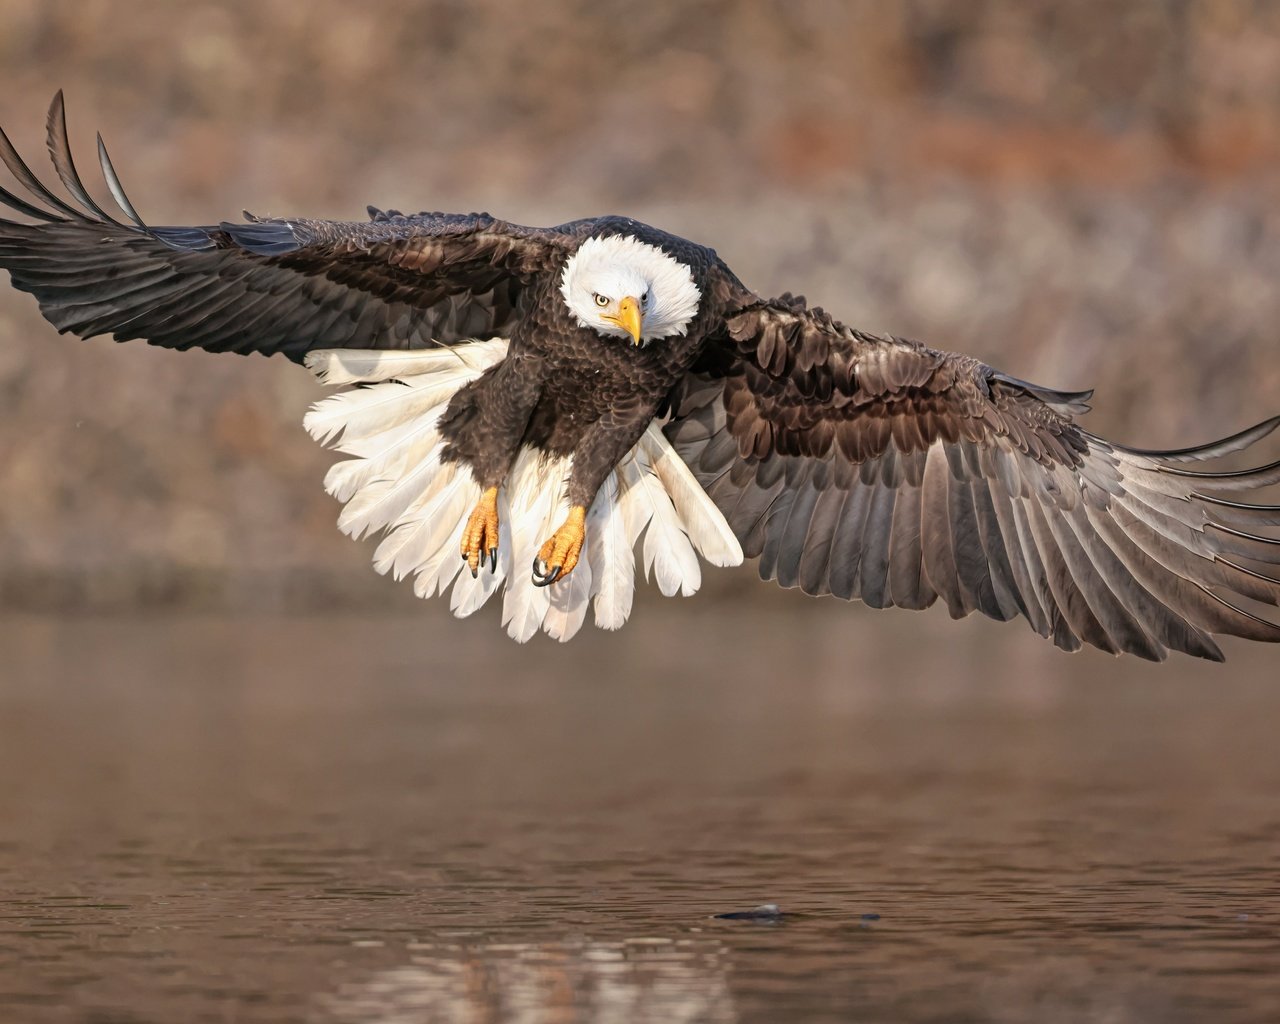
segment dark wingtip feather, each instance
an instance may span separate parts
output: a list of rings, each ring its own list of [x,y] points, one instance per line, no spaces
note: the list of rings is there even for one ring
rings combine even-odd
[[[96,138],[100,166],[107,185],[116,203],[129,219],[141,230],[146,230],[147,226],[142,220],[125,192],[111,161],[101,134],[97,133]]]
[[[47,146],[56,171],[65,188],[88,212],[107,223],[119,225],[118,221],[103,210],[86,190],[75,166],[70,147],[65,115],[65,106],[62,89],[55,93],[47,118]]]
[[[1275,416],[1230,436],[1201,445],[1175,450],[1158,450],[1134,448],[1113,444],[1112,446],[1130,454],[1152,458],[1165,462],[1182,462],[1205,461],[1243,450],[1269,435],[1280,426],[1280,416]]]
[[[0,157],[16,180],[28,189],[32,194],[48,204],[52,208],[68,214],[74,219],[83,220],[83,214],[52,193],[34,174],[23,160],[4,131],[0,128]],[[65,219],[47,214],[35,214],[46,220],[57,221]],[[24,207],[30,208],[29,204],[22,200],[17,200]]]
[[[1159,465],[1155,467],[1158,472],[1201,481],[1197,486],[1220,490],[1240,490],[1248,488],[1258,489],[1280,482],[1280,459],[1265,465],[1241,470],[1217,472],[1207,472],[1183,469],[1172,465]]]
[[[23,214],[46,222],[53,223],[63,222],[63,219],[49,212],[30,203],[0,187],[0,202],[12,209]]]

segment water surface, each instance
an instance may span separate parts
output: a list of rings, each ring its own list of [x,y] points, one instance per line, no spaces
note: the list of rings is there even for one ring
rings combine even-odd
[[[456,624],[432,606],[414,617],[7,619],[0,634],[0,1022],[363,1022],[1171,1021],[1280,1019],[1280,651],[1233,643],[1225,668],[1182,659],[1157,667],[1091,654],[1065,657],[1014,627],[854,609],[782,595],[763,607],[713,598],[652,603],[622,633],[516,647],[490,621]],[[778,922],[715,919],[769,901],[785,912]]]

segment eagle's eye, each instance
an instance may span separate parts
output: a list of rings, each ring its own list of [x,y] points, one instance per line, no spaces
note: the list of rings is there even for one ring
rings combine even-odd
[[[598,293],[593,293],[595,304],[599,307],[605,307],[610,303],[608,298]]]
[[[642,309],[646,309],[648,304],[649,296],[649,292],[645,291],[640,297],[640,305]]]

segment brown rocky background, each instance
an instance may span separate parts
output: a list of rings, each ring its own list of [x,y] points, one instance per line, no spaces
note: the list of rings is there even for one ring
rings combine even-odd
[[[1280,8],[1267,0],[866,0],[862,2],[550,3],[233,0],[218,4],[139,0],[0,0],[0,123],[32,161],[43,162],[43,114],[54,89],[64,87],[82,167],[92,166],[93,129],[103,130],[130,195],[151,222],[203,223],[254,212],[361,218],[366,203],[410,209],[484,209],[521,222],[550,223],[594,213],[623,212],[711,244],[760,292],[802,291],[850,322],[971,351],[1016,374],[1063,388],[1100,387],[1090,428],[1139,444],[1190,444],[1280,411]],[[0,605],[17,608],[409,606],[411,595],[368,569],[369,549],[341,538],[319,481],[331,459],[302,433],[301,414],[322,392],[293,364],[57,337],[25,295],[0,290]],[[719,585],[747,587],[753,574],[745,569]]]

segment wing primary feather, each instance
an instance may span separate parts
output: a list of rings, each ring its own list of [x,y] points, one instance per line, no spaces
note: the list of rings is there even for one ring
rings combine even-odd
[[[820,493],[813,512],[812,522],[799,563],[799,585],[805,593],[817,596],[831,592],[829,578],[832,547],[849,493],[843,488],[829,487]]]
[[[1198,480],[1200,486],[1218,490],[1235,491],[1267,487],[1280,482],[1280,459],[1262,466],[1246,469],[1213,473],[1208,472],[1188,470],[1173,466],[1159,465],[1155,467],[1158,472]]]
[[[948,477],[947,505],[958,583],[973,596],[975,606],[987,616],[1005,622],[1016,613],[1016,609],[1009,609],[1000,599],[988,554],[984,548],[968,478],[969,474],[966,470],[963,477],[953,472]]]
[[[863,550],[863,538],[872,498],[872,490],[867,487],[857,487],[850,491],[840,511],[840,516],[832,542],[828,576],[831,594],[846,600],[852,600],[860,595],[860,562]]]
[[[988,490],[997,528],[1001,534],[1014,585],[1020,594],[1024,605],[1023,614],[1036,633],[1047,638],[1052,631],[1049,613],[1042,598],[1042,586],[1043,570],[1033,549],[1029,552],[1023,530],[1019,529],[1019,518],[1012,504],[1022,499],[1010,497],[1009,492],[988,482]]]
[[[1057,593],[1049,581],[1049,570],[1032,526],[1029,509],[1035,500],[1030,498],[1015,498],[1010,501],[1008,506],[1019,541],[1019,547],[1025,558],[1034,585],[1037,600],[1045,614],[1045,629],[1041,634],[1065,650],[1077,650],[1080,646],[1058,601]]]
[[[1071,521],[1082,513],[1078,506],[1074,511],[1058,514],[1046,513],[1045,522],[1081,596],[1109,643],[1105,646],[1086,633],[1085,639],[1112,653],[1133,653],[1147,660],[1160,660],[1160,650],[1120,597],[1113,591],[1103,571],[1104,545],[1094,546],[1087,543],[1091,531],[1082,533],[1072,528]]]
[[[752,485],[738,486],[733,479],[732,467],[722,478],[733,499],[731,504],[723,505],[728,522],[737,524],[735,528],[745,557],[762,556],[766,542],[766,527],[776,513],[775,506],[780,502],[784,502],[784,508],[789,509],[789,493],[782,478],[777,479],[767,487]],[[772,576],[762,574],[762,578],[768,579]]]
[[[1033,499],[1026,503],[1028,523],[1046,572],[1046,579],[1062,618],[1054,635],[1054,642],[1063,649],[1072,651],[1080,649],[1082,639],[1114,653],[1109,638],[1090,610],[1087,601],[1080,592],[1063,555],[1052,537],[1045,511],[1037,501]]]
[[[1217,594],[1201,583],[1193,580],[1191,584],[1197,588],[1216,603],[1249,621],[1259,628],[1256,632],[1235,634],[1248,638],[1260,640],[1264,642],[1280,643],[1280,625],[1270,620],[1252,613],[1240,607]]]
[[[1247,511],[1270,512],[1280,512],[1280,505],[1247,503],[1234,501],[1219,497],[1193,492],[1191,496],[1197,500],[1232,509]]]
[[[1174,518],[1140,500],[1136,491],[1116,499],[1115,504],[1172,548],[1167,553],[1170,557],[1179,559],[1179,565],[1169,567],[1187,578],[1197,578],[1209,583],[1221,584],[1252,598],[1273,604],[1277,603],[1275,591],[1257,583],[1261,574],[1246,573],[1243,578],[1232,574],[1235,563],[1220,556],[1224,553],[1267,564],[1280,563],[1280,555],[1264,547],[1260,551],[1247,546],[1257,538],[1243,537],[1244,544],[1207,532],[1208,527],[1217,527],[1212,523],[1199,525]]]
[[[65,106],[62,90],[57,90],[51,104],[47,121],[47,145],[56,170],[65,187],[86,209],[107,223],[120,226],[119,222],[105,212],[87,192],[76,169],[71,153],[65,117]]]
[[[1280,605],[1280,580],[1269,575],[1250,569],[1220,555],[1216,555],[1214,559],[1217,563],[1228,566],[1233,570],[1252,578],[1262,583],[1268,596],[1254,598],[1275,605]],[[1273,586],[1278,589],[1272,591]]]
[[[126,194],[110,158],[101,134],[98,132],[96,139],[100,166],[104,179],[113,198],[120,208],[136,227],[145,231],[147,227]]]
[[[48,223],[65,223],[64,219],[59,217],[24,200],[0,186],[0,201],[15,211]],[[13,226],[20,226],[16,222],[0,221],[0,223]]]
[[[899,491],[895,505],[891,540],[889,570],[889,589],[892,603],[896,606],[911,609],[923,609],[932,605],[939,596],[929,584],[923,570],[922,527],[922,486],[907,484]]]
[[[1280,424],[1280,416],[1275,416],[1227,437],[1201,445],[1171,450],[1142,449],[1105,441],[1089,434],[1091,441],[1105,445],[1131,455],[1155,459],[1164,462],[1206,461],[1245,449],[1272,433]]]
[[[1112,549],[1123,556],[1127,550],[1131,556],[1124,559],[1129,571],[1139,578],[1168,605],[1175,607],[1201,630],[1240,636],[1250,639],[1280,641],[1280,627],[1237,609],[1196,580],[1186,578],[1169,565],[1143,523],[1128,509],[1117,505],[1112,516],[1091,513],[1091,518]]]
[[[810,482],[800,488],[791,504],[787,521],[777,532],[779,540],[775,558],[774,573],[779,585],[785,588],[793,588],[799,584],[801,563],[812,522],[813,513],[819,494],[814,484]]]
[[[1067,517],[1066,522],[1087,554],[1092,564],[1111,592],[1137,623],[1153,644],[1196,656],[1205,656],[1209,653],[1204,645],[1207,638],[1168,602],[1162,599],[1128,564],[1133,557],[1141,557],[1139,548],[1128,539],[1119,547],[1115,544],[1116,533],[1109,538],[1098,529],[1098,521],[1103,520],[1115,527],[1114,521],[1108,512],[1085,507],[1081,512],[1083,519],[1076,515]],[[1159,649],[1152,652],[1159,657],[1153,660],[1165,660]]]
[[[1008,513],[1016,540],[1016,545],[1027,568],[1029,590],[1027,596],[1028,609],[1034,604],[1038,605],[1043,620],[1039,623],[1031,622],[1040,636],[1054,636],[1062,627],[1062,612],[1053,599],[1053,592],[1048,584],[1048,575],[1027,514],[1027,498],[1010,498],[1004,507],[997,506],[997,516],[1001,509]]]
[[[979,538],[987,559],[988,572],[996,599],[1004,614],[1011,618],[1019,614],[1029,619],[1030,615],[1010,559],[991,496],[991,482],[981,477],[974,477],[969,482],[970,504],[978,529]]]
[[[1258,525],[1271,526],[1280,525],[1280,505],[1253,504],[1240,502],[1235,502],[1198,493],[1193,491],[1189,500],[1215,507],[1208,512],[1217,518],[1206,520],[1222,522],[1241,527]]]
[[[859,584],[861,599],[870,607],[879,609],[887,606],[888,577],[892,526],[897,493],[893,487],[882,481],[872,485],[872,497],[863,533],[859,571]]]
[[[1280,539],[1258,535],[1233,528],[1220,523],[1209,522],[1208,527],[1222,532],[1234,537],[1268,546],[1280,546]],[[1248,553],[1248,557],[1258,557],[1260,556]],[[1236,553],[1247,554],[1242,551]]]
[[[926,574],[931,584],[944,599],[953,618],[962,618],[976,607],[967,589],[961,583],[948,509],[948,493],[951,471],[944,446],[935,443],[928,451],[922,485],[924,490],[923,501],[927,514],[922,519],[922,550]]]
[[[0,157],[17,180],[53,208],[70,215],[71,219],[78,221],[86,221],[84,214],[64,201],[46,187],[34,174],[22,159],[4,131],[0,128]],[[66,218],[54,218],[63,222]]]
[[[777,575],[779,552],[792,509],[798,498],[798,490],[787,486],[781,478],[774,485],[780,490],[760,515],[752,529],[745,535],[749,541],[756,528],[760,530],[762,545],[759,554],[758,570],[762,579],[773,580]],[[749,546],[744,546],[744,550],[750,550]]]

